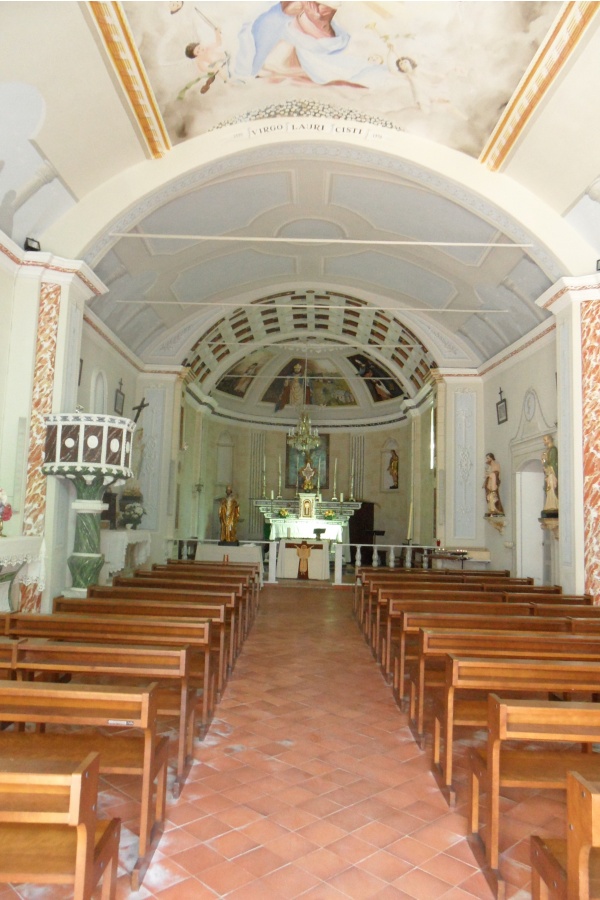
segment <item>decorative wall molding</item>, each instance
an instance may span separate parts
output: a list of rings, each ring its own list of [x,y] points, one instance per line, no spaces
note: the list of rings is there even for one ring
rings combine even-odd
[[[476,499],[477,417],[477,395],[475,391],[462,389],[454,391],[454,516],[453,535],[454,539],[474,540],[477,534],[476,511]]]

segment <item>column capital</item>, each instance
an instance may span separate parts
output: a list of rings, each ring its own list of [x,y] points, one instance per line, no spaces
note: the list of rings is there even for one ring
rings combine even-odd
[[[543,309],[547,310],[557,316],[572,307],[590,301],[600,301],[600,272],[589,275],[574,277],[563,277],[548,289],[536,300],[536,304]]]

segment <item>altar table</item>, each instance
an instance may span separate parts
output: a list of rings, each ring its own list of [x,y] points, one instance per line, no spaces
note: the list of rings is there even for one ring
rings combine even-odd
[[[317,518],[305,518],[289,517],[271,521],[270,541],[288,537],[294,539],[315,539],[314,529],[323,529],[322,539],[328,541],[343,541],[342,525],[334,521]]]
[[[298,575],[299,559],[297,550],[300,540],[282,539],[279,543],[277,563],[277,578],[297,579]],[[329,580],[330,576],[329,565],[329,541],[315,541],[305,540],[311,549],[311,553],[308,562],[308,579]]]

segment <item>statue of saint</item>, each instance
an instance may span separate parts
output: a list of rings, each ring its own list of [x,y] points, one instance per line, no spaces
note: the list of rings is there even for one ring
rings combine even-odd
[[[545,435],[543,439],[545,448],[541,456],[544,473],[545,483],[544,487],[545,493],[545,500],[543,509],[541,513],[542,517],[558,517],[558,450],[551,435]]]
[[[486,494],[486,499],[487,509],[486,516],[504,516],[503,506],[499,496],[500,476],[500,466],[497,462],[493,453],[486,454],[486,464],[484,484],[483,486]]]
[[[389,465],[387,470],[390,476],[391,482],[390,489],[397,489],[399,484],[399,458],[396,450],[392,449],[390,453]]]
[[[219,509],[219,518],[221,527],[220,532],[220,543],[223,544],[237,543],[237,523],[239,519],[239,505],[233,494],[233,490],[230,484],[226,489],[226,495],[221,501]]]

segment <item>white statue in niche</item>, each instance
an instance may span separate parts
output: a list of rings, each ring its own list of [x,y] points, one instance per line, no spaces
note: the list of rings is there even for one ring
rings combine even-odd
[[[486,494],[486,500],[487,508],[486,517],[499,516],[504,516],[504,509],[499,494],[499,489],[501,481],[500,474],[500,466],[493,453],[487,453],[486,458],[485,478],[483,486]]]

